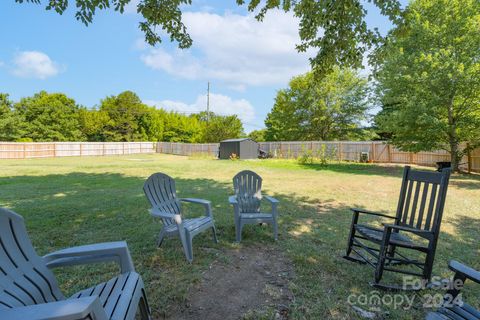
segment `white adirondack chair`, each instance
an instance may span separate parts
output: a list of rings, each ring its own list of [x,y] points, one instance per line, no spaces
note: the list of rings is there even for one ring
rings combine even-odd
[[[42,257],[38,256],[31,243],[21,216],[7,209],[0,208],[0,320],[76,320],[80,319],[99,320],[134,320],[138,307],[143,320],[150,319],[150,314],[142,278],[135,271],[126,242],[110,242],[76,247],[60,250]],[[50,269],[56,267],[95,263],[108,261],[115,261],[120,264],[121,274],[110,280],[77,293],[69,298],[64,297],[58,286],[55,277]]]

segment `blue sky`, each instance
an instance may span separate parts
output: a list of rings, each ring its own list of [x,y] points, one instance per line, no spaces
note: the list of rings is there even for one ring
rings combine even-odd
[[[0,92],[9,93],[14,101],[42,90],[66,93],[80,104],[90,107],[97,106],[102,98],[128,90],[136,92],[145,103],[186,113],[198,112],[205,109],[207,80],[211,82],[211,110],[221,114],[238,114],[244,123],[246,131],[262,128],[265,117],[272,107],[276,91],[286,86],[291,77],[309,70],[308,57],[314,55],[315,51],[300,54],[295,51],[295,44],[299,43],[298,32],[298,22],[292,15],[277,11],[269,13],[263,23],[258,23],[244,7],[238,7],[233,0],[194,0],[193,5],[184,8],[184,19],[195,44],[190,49],[180,50],[165,37],[163,43],[153,48],[143,43],[143,36],[138,27],[139,18],[133,5],[123,14],[101,11],[94,17],[94,23],[86,27],[74,18],[74,5],[62,16],[33,4],[18,4],[13,0],[0,1]],[[381,16],[375,8],[367,6],[369,12],[367,22],[385,32],[391,27],[387,19]]]

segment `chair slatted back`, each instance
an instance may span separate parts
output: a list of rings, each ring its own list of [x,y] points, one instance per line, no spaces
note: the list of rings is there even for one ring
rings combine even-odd
[[[47,268],[43,259],[37,255],[31,243],[26,230],[23,218],[19,215],[11,211],[4,208],[0,208],[0,309],[5,309],[57,301],[65,299],[59,288],[53,273]]]
[[[144,184],[144,192],[150,203],[152,207],[161,211],[173,214],[180,214],[181,210],[181,205],[177,198],[176,193],[176,188],[174,179],[167,175],[162,173],[155,173],[148,178]],[[173,219],[162,219],[163,223],[167,225],[174,223]]]
[[[421,230],[426,230],[438,234],[441,222],[450,174],[450,169],[445,169],[441,172],[434,172],[413,170],[407,165],[404,170],[402,185],[397,210],[397,224],[402,225]]]
[[[262,185],[262,179],[259,175],[252,171],[248,170],[244,170],[235,175],[233,179],[234,190],[239,206],[241,213],[255,213],[260,212],[260,205],[262,197],[261,191]]]

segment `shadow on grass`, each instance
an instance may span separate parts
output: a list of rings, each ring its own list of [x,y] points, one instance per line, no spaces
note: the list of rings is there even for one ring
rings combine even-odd
[[[219,244],[212,243],[209,231],[194,239],[194,264],[186,263],[179,239],[167,239],[160,249],[156,249],[155,240],[161,224],[149,216],[147,209],[149,205],[143,194],[142,186],[146,177],[136,177],[113,173],[98,174],[75,172],[66,175],[24,176],[0,178],[0,205],[9,207],[25,217],[30,236],[41,254],[65,247],[76,245],[106,241],[126,240],[129,244],[138,272],[144,277],[155,317],[166,317],[174,308],[184,308],[188,297],[188,290],[202,279],[202,274],[211,263],[222,258],[222,250],[264,243],[273,245],[290,259],[295,267],[296,276],[291,285],[296,298],[291,307],[291,318],[331,318],[332,314],[339,318],[351,318],[356,316],[346,301],[350,293],[372,293],[372,289],[367,283],[373,279],[373,270],[369,267],[356,264],[343,259],[351,218],[349,207],[357,205],[340,203],[333,199],[320,203],[310,198],[284,194],[270,194],[282,201],[279,208],[280,236],[278,242],[273,243],[271,227],[251,225],[245,227],[241,245],[234,244],[233,212],[227,200],[232,191],[232,185],[209,179],[188,179],[176,178],[178,196],[203,198],[212,201],[213,211],[220,240]],[[455,236],[441,232],[433,274],[445,276],[450,275],[447,269],[447,260],[458,259],[477,268],[480,219],[462,216],[452,222],[456,228]],[[97,266],[60,270],[57,274],[65,292],[74,292],[100,280],[98,274],[101,270],[113,271]],[[326,170],[357,174],[401,176],[402,167],[391,167],[379,168],[371,165],[341,164],[328,166]],[[395,310],[389,307],[381,307],[395,319],[420,318],[424,314],[421,306],[414,310]],[[189,205],[184,208],[187,215],[200,213],[202,208]],[[311,167],[316,170],[326,169]]]
[[[474,190],[480,190],[480,175],[476,174],[454,174],[452,178],[450,184],[458,187],[458,188]]]
[[[401,164],[397,165],[383,165],[363,163],[349,162],[332,162],[327,165],[317,164],[299,164],[302,168],[306,169],[324,171],[329,171],[347,174],[373,175],[390,176],[401,176],[403,171],[403,167]]]

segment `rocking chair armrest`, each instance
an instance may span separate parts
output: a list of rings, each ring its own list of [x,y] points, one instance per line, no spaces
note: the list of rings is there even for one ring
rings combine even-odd
[[[364,213],[368,215],[372,215],[379,216],[392,219],[397,219],[397,217],[385,214],[380,213],[367,210],[363,209],[355,208],[351,208],[349,209],[355,213]]]
[[[19,320],[71,320],[92,318],[98,320],[109,320],[102,306],[98,296],[90,296],[81,298],[65,300],[47,303],[19,307],[3,310],[5,309],[0,310],[0,319]]]
[[[457,261],[453,260],[452,259],[449,263],[449,268],[453,271],[460,274],[464,275],[467,278],[475,282],[480,284],[480,272]]]
[[[206,212],[207,216],[212,217],[211,201],[203,199],[191,198],[180,198],[179,200],[183,202],[198,204],[203,205],[205,209],[205,214]]]
[[[389,228],[392,229],[413,233],[423,237],[428,237],[432,235],[433,233],[432,231],[426,230],[417,229],[405,226],[390,224],[383,224],[385,229]]]
[[[113,261],[118,263],[121,269],[121,273],[135,271],[134,265],[126,242],[124,241],[120,241],[116,242],[109,242],[73,247],[64,249],[48,254],[43,257],[47,267],[52,268],[63,266],[82,265],[103,262],[109,262]]]

